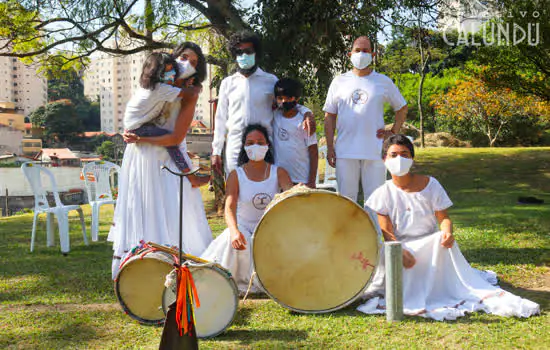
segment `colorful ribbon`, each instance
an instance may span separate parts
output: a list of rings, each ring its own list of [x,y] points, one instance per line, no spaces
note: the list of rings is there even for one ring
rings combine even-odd
[[[176,320],[180,333],[180,337],[192,330],[195,323],[195,318],[193,306],[200,307],[200,303],[192,275],[189,269],[185,266],[181,266],[178,271],[178,285],[177,290],[176,313]]]

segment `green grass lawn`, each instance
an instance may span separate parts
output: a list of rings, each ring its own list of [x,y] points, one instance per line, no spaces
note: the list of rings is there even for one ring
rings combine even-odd
[[[550,273],[550,148],[512,149],[440,149],[418,150],[415,171],[435,176],[447,190],[455,205],[450,211],[455,227],[457,241],[466,257],[475,268],[496,270],[503,288],[541,304],[543,315],[527,319],[503,318],[481,314],[473,314],[452,322],[436,322],[416,317],[406,317],[402,323],[387,324],[384,316],[368,316],[358,312],[352,307],[326,315],[295,315],[269,299],[249,300],[241,304],[233,325],[220,337],[199,343],[204,348],[379,348],[549,348],[550,338]],[[59,247],[46,248],[45,217],[40,221],[35,252],[29,253],[32,214],[0,219],[0,348],[54,349],[67,348],[158,348],[162,327],[140,325],[124,314],[116,302],[110,277],[111,245],[105,241],[112,215],[112,208],[103,208],[102,213],[100,240],[84,247],[76,216],[71,217],[71,253],[66,258],[60,254]],[[517,205],[517,196],[534,196],[546,200],[544,205]],[[213,216],[208,219],[216,236],[224,229],[222,218]],[[207,210],[210,211],[212,195],[204,190]],[[90,209],[86,208],[88,230],[90,225]]]

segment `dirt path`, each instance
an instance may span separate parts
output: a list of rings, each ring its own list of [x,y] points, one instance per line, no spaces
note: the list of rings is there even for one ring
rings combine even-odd
[[[9,305],[0,305],[0,312],[17,312],[29,310],[36,312],[68,312],[83,311],[87,312],[94,311],[106,311],[121,310],[120,304],[116,303],[96,303],[94,304],[55,304],[51,305],[41,304],[31,304]],[[248,299],[244,302],[240,302],[241,306],[264,303],[270,301],[270,299]]]

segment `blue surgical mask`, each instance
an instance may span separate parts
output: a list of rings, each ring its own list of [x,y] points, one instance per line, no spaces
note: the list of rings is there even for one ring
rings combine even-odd
[[[175,69],[173,69],[169,71],[165,71],[163,75],[162,81],[166,83],[169,82],[174,83],[175,79],[175,75],[176,75]]]
[[[255,53],[252,54],[242,54],[238,56],[237,56],[236,60],[238,65],[241,69],[249,69],[255,66]]]

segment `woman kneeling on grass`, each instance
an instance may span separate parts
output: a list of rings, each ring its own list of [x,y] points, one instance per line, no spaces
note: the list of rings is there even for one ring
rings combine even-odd
[[[210,244],[201,257],[207,260],[214,261],[230,271],[238,286],[239,292],[244,293],[247,289],[252,273],[252,254],[251,237],[267,206],[279,191],[290,189],[293,185],[289,176],[285,169],[273,165],[273,150],[269,141],[267,129],[260,124],[251,124],[244,130],[241,149],[238,158],[238,167],[229,174],[226,190],[225,219],[228,228]],[[251,292],[260,292],[255,282],[251,287]]]
[[[454,239],[452,223],[446,211],[452,203],[443,187],[434,177],[409,173],[414,157],[414,147],[408,138],[402,135],[393,135],[385,141],[383,149],[383,158],[392,178],[374,192],[365,204],[376,212],[385,241],[400,241],[403,246],[403,305],[405,314],[426,317],[438,320],[453,320],[464,315],[468,312],[480,311],[501,316],[511,316],[528,317],[540,312],[538,304],[505,291],[496,286],[496,275],[489,271],[478,271],[470,266],[460,251]],[[385,313],[385,301],[379,297],[373,297],[357,309],[368,314]],[[384,258],[369,290],[369,294],[376,292],[383,292],[384,280]]]

